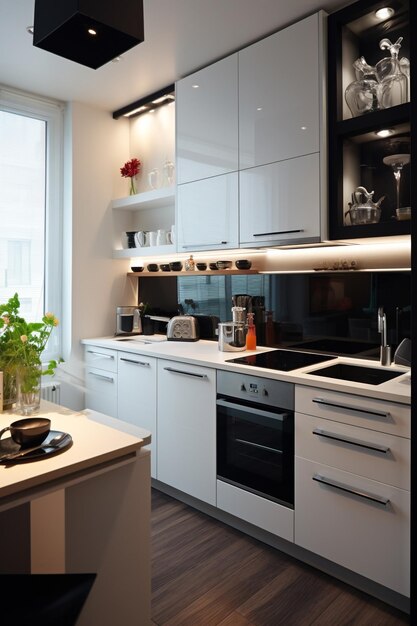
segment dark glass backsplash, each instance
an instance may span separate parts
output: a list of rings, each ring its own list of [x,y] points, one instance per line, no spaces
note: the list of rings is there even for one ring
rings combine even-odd
[[[232,295],[247,294],[252,296],[252,310],[255,314],[258,345],[295,347],[305,349],[378,358],[380,339],[377,329],[377,309],[382,306],[387,316],[388,340],[393,350],[403,338],[411,336],[411,272],[370,272],[353,274],[316,274],[205,276],[192,275],[178,278],[147,278],[140,281],[140,300],[149,302],[153,313],[171,316],[177,314],[179,309],[186,314],[216,315],[221,321],[231,320]]]

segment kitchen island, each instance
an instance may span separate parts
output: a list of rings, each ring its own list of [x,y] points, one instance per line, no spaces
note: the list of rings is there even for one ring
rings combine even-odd
[[[125,624],[148,625],[150,620],[150,452],[144,447],[150,443],[150,433],[142,429],[124,425],[119,421],[94,411],[75,412],[42,400],[40,414],[51,419],[51,430],[68,432],[74,441],[70,447],[42,460],[0,465],[0,533],[3,538],[0,565],[0,574],[69,574],[94,573],[96,578],[77,622],[79,626]],[[0,413],[0,429],[18,418],[15,413]]]

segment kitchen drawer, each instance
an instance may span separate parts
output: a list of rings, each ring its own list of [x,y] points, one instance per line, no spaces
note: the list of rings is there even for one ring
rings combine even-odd
[[[323,418],[400,436],[410,438],[411,419],[409,406],[356,395],[330,391],[326,389],[297,385],[295,391],[295,408],[296,412]]]
[[[385,433],[331,421],[298,413],[296,417],[295,442],[296,455],[317,462],[331,466],[404,489],[410,489],[410,440]]]
[[[286,540],[292,542],[294,541],[294,510],[227,483],[223,481],[217,480],[217,508],[218,508]]]
[[[86,396],[86,408],[107,414],[113,417],[117,417],[117,374],[110,372],[106,372],[101,369],[94,368],[87,365],[85,372]]]
[[[110,372],[117,372],[117,351],[109,349],[87,345],[85,348],[85,362],[87,366],[104,370]]]
[[[317,463],[296,457],[295,474],[295,543],[309,550],[360,574],[405,596],[409,596],[410,512],[410,493],[406,491]],[[340,487],[325,485],[317,480],[335,481]],[[349,491],[357,491],[363,495],[354,495]],[[383,500],[381,502],[370,500],[370,497]]]

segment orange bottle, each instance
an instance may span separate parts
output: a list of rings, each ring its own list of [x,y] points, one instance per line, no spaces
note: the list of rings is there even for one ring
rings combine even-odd
[[[248,324],[248,328],[246,338],[246,350],[256,350],[256,329],[254,323],[254,313],[248,313],[247,316]]]

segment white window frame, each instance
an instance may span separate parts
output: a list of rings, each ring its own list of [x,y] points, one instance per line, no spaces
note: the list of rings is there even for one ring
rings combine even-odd
[[[13,90],[0,85],[0,110],[46,121],[46,173],[45,206],[45,257],[44,280],[44,302],[45,312],[53,312],[58,319],[62,322],[62,246],[63,186],[63,159],[64,105],[60,102],[46,99],[42,97]],[[60,358],[62,352],[62,333],[60,324],[54,331],[51,343],[43,354],[43,361]]]

